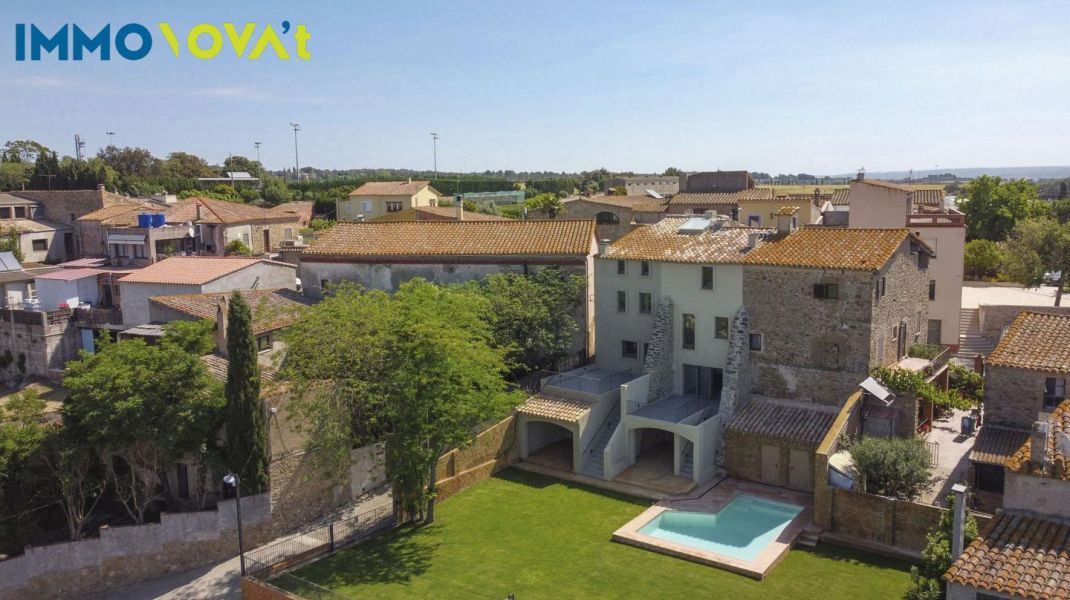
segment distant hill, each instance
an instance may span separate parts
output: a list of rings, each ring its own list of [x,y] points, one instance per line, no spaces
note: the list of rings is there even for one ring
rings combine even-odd
[[[982,175],[988,175],[1018,179],[1050,179],[1070,177],[1070,166],[1037,166],[1033,167],[943,168],[932,170],[913,170],[913,177],[917,179],[924,178],[930,174],[935,175],[950,173],[962,178],[973,178]],[[894,180],[905,179],[911,176],[910,171],[896,171],[874,172],[867,171],[866,176],[871,178],[878,179]],[[853,178],[855,173],[833,175],[833,177]]]

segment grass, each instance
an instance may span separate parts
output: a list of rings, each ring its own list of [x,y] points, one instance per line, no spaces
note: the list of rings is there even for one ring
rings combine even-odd
[[[445,501],[437,508],[436,523],[425,527],[407,527],[317,561],[297,571],[296,575],[355,598],[398,599],[431,598],[502,599],[511,592],[520,600],[575,598],[638,598],[681,599],[706,598],[757,599],[780,598],[833,600],[839,598],[900,598],[910,581],[906,564],[822,544],[815,550],[794,550],[761,582],[705,566],[612,542],[610,534],[647,507],[649,503],[508,468],[495,477],[474,486]],[[301,586],[283,578],[272,583],[301,594]]]

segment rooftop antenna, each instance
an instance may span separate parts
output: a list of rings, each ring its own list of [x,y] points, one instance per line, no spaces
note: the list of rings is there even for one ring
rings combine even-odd
[[[85,143],[81,138],[79,134],[75,134],[74,138],[75,142],[76,156],[77,160],[83,160],[83,150]]]

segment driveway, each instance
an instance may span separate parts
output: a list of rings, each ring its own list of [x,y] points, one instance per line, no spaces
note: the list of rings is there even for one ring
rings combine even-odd
[[[980,304],[995,305],[1054,306],[1054,301],[1056,288],[1052,286],[1043,286],[1032,289],[1027,289],[1017,285],[1007,284],[995,284],[979,282],[965,282],[962,292],[962,308],[977,308]]]

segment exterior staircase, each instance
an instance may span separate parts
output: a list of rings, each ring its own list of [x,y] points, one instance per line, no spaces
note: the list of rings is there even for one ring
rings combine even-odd
[[[618,410],[613,410],[597,431],[594,438],[584,453],[582,465],[580,469],[580,474],[599,479],[605,479],[604,460],[604,450],[620,421],[620,415]]]
[[[991,341],[981,335],[979,323],[979,311],[975,308],[962,308],[960,312],[960,344],[957,356],[961,359],[973,360],[978,355],[986,356],[994,350],[995,346]]]
[[[811,523],[805,527],[796,539],[796,544],[809,547],[813,547],[816,546],[820,538],[822,531],[819,527]]]
[[[693,443],[687,440],[685,449],[682,458],[682,462],[680,472],[680,476],[690,479],[693,479]]]

